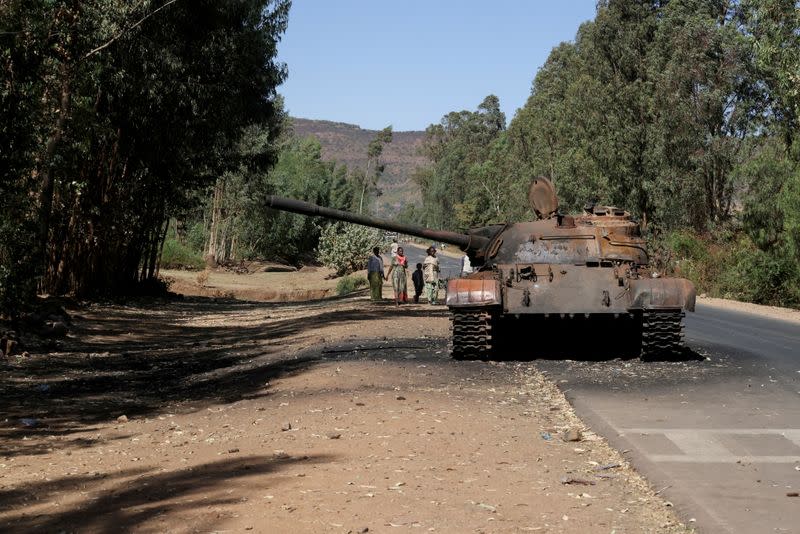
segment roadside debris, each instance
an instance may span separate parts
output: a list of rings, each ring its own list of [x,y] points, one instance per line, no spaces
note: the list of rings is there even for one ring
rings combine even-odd
[[[619,467],[621,467],[621,463],[608,463],[610,464],[601,465],[595,468],[595,471],[602,471]]]
[[[23,427],[28,428],[34,428],[38,426],[39,426],[39,421],[35,418],[22,418],[21,420],[20,418],[20,423]]]
[[[562,477],[561,483],[565,485],[594,485],[597,484],[593,481],[578,478],[570,477]]]

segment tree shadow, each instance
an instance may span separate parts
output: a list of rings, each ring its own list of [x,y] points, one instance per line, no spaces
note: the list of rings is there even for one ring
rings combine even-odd
[[[296,347],[325,343],[318,331],[326,326],[396,317],[395,306],[355,302],[353,308],[333,309],[329,300],[299,303],[270,303],[198,298],[179,301],[151,301],[133,306],[99,306],[75,315],[70,336],[59,352],[41,352],[5,364],[0,381],[0,412],[4,413],[5,422],[0,423],[0,455],[9,456],[44,453],[55,444],[43,442],[65,433],[78,432],[86,425],[113,420],[119,416],[141,417],[179,403],[185,409],[197,409],[215,402],[230,402],[269,394],[269,383],[277,378],[298,374],[316,365],[323,357],[319,351],[301,354]],[[446,309],[407,309],[403,313],[408,316],[445,315]],[[82,447],[92,445],[92,440],[73,439],[56,442],[59,447]]]
[[[181,512],[209,506],[236,503],[240,499],[225,492],[226,484],[239,480],[271,474],[296,464],[329,462],[336,459],[330,455],[296,457],[252,456],[218,461],[167,472],[151,472],[147,469],[130,469],[103,476],[69,476],[53,480],[31,482],[12,489],[0,489],[0,513],[11,512],[0,526],[3,532],[67,532],[73,529],[94,532],[117,532],[129,530],[162,514]],[[93,496],[84,503],[68,509],[28,514],[26,507],[40,501],[51,501],[59,493],[79,490]],[[266,488],[274,479],[248,480],[248,488]],[[207,520],[207,524],[196,526],[202,530],[210,530],[216,521]],[[203,499],[185,499],[203,493]]]

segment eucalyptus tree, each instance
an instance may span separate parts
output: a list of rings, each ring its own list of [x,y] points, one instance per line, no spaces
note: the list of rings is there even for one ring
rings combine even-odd
[[[0,261],[22,261],[26,269],[40,274],[39,287],[44,291],[86,294],[121,291],[133,283],[153,276],[168,217],[183,210],[214,178],[241,165],[235,150],[244,128],[258,123],[275,139],[279,123],[275,89],[286,76],[285,66],[276,62],[277,43],[287,24],[289,0],[244,0],[236,2],[217,0],[145,0],[134,3],[121,0],[8,0],[0,11],[3,44],[0,54],[4,83],[0,96],[3,148],[0,162],[7,171],[4,181],[23,193],[14,197],[32,203],[19,211],[20,227],[37,226],[24,240],[33,243],[39,255],[28,259],[0,253]],[[256,158],[251,164],[268,168],[271,156]]]
[[[671,225],[690,224],[698,230],[722,222],[730,217],[736,193],[733,171],[737,165],[749,158],[753,143],[748,140],[760,130],[764,98],[752,61],[751,49],[737,22],[737,5],[725,0],[673,0],[664,7],[650,55],[650,77],[654,80],[652,144],[651,149],[652,158],[663,193],[656,198],[661,220]]]
[[[492,164],[488,158],[490,148],[506,129],[505,116],[500,109],[497,97],[489,94],[481,103],[476,111],[452,112],[443,117],[439,124],[430,125],[426,130],[421,152],[432,162],[430,167],[417,170],[413,177],[422,189],[424,222],[432,226],[450,229],[462,228],[477,223],[482,209],[480,196],[485,194],[490,205],[496,192]]]
[[[368,198],[368,194],[372,192],[378,193],[377,185],[380,178],[384,171],[384,166],[381,162],[381,156],[386,145],[392,142],[393,131],[391,125],[379,131],[376,135],[369,143],[367,147],[367,159],[366,168],[363,174],[359,173],[358,175],[361,182],[361,188],[358,209],[358,213],[363,213],[364,201]]]
[[[263,257],[279,257],[288,261],[295,262],[312,257],[318,244],[322,229],[330,223],[313,218],[276,210],[265,210],[266,195],[276,194],[339,209],[351,209],[361,185],[350,179],[345,166],[322,160],[322,150],[319,141],[312,137],[301,139],[289,137],[281,146],[275,166],[251,182],[247,190],[239,232],[242,254]]]

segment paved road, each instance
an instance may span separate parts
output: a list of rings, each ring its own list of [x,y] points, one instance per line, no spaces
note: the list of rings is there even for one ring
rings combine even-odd
[[[696,313],[687,315],[687,344],[706,360],[698,361],[644,363],[637,361],[538,361],[534,364],[558,380],[581,416],[620,450],[627,450],[634,465],[676,506],[680,515],[703,533],[800,533],[800,497],[786,496],[800,490],[800,325],[699,304]]]
[[[446,254],[438,253],[437,255],[440,265],[440,274],[441,278],[451,278],[459,276],[461,266],[460,259],[454,258]],[[404,243],[400,243],[409,259],[409,270],[414,271],[416,263],[422,263],[426,255],[425,247]],[[452,246],[455,251],[457,247]],[[388,264],[388,256],[387,258],[387,266]]]

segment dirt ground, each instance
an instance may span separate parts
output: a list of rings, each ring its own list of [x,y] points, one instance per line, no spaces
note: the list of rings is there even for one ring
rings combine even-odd
[[[447,355],[448,320],[445,306],[372,304],[363,292],[346,297],[302,302],[257,302],[207,296],[186,297],[182,300],[96,305],[71,311],[74,320],[68,337],[48,352],[30,347],[29,354],[2,362],[0,444],[0,529],[4,532],[592,532],[687,532],[670,507],[626,462],[624,452],[617,452],[577,418],[556,384],[524,362],[453,362]],[[221,294],[273,294],[330,288],[323,272],[241,274],[239,285],[226,282],[228,274],[208,278]]]

